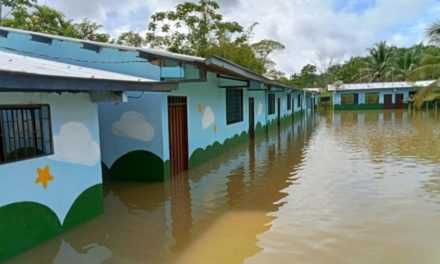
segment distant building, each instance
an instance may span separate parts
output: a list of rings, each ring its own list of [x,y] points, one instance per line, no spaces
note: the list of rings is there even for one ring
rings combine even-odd
[[[435,81],[402,82],[367,83],[350,84],[334,85],[328,85],[328,91],[333,92],[333,104],[335,110],[373,109],[397,109],[406,108],[410,97],[416,93],[416,87],[425,87],[430,85]]]

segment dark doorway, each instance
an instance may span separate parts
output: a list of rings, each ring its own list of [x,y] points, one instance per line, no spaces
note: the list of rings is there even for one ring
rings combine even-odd
[[[384,109],[392,109],[393,107],[392,98],[392,94],[385,94],[384,97]]]
[[[404,107],[404,102],[403,104],[404,96],[403,94],[396,94],[395,97],[395,108],[399,109],[403,109]]]
[[[169,128],[169,135],[171,176],[175,176],[187,170],[188,170],[188,136],[187,113],[187,97],[177,97],[169,96],[168,99],[168,106]]]
[[[279,97],[277,100],[277,120],[278,126],[280,126],[281,120],[281,100]]]
[[[249,136],[252,138],[254,138],[255,132],[255,110],[254,99],[255,98],[251,97],[249,99]]]
[[[359,95],[360,94],[356,93],[354,95],[354,100],[353,101],[355,102],[352,102],[356,105],[360,104],[359,103]]]

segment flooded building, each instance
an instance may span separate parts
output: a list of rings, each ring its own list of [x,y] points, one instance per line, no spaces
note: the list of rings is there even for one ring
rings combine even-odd
[[[98,114],[98,102],[123,102],[125,90],[149,90],[157,87],[151,80],[142,78],[42,59],[18,54],[1,49],[0,54],[0,232],[0,261],[61,232],[77,225],[103,212],[102,180]]]
[[[247,69],[219,57],[202,58],[161,51],[86,41],[0,27],[0,32],[6,36],[0,39],[2,47],[16,53],[84,66],[123,74],[127,74],[159,81],[165,84],[179,84],[167,91],[141,92],[133,90],[127,93],[127,104],[104,103],[99,105],[101,148],[104,174],[113,179],[128,180],[162,181],[172,174],[176,174],[211,158],[222,151],[222,147],[233,146],[237,142],[272,124],[279,124],[283,119],[312,109],[312,104],[317,104],[316,94],[298,89],[266,78]]]
[[[311,111],[316,95],[266,78],[219,57],[202,58],[166,52],[80,40],[0,27],[0,176],[0,260],[19,252],[102,213],[102,175],[119,180],[161,181],[213,158],[225,150],[272,126],[278,126]]]
[[[415,94],[418,87],[427,87],[435,81],[418,81],[416,82],[394,82],[372,83],[361,83],[353,84],[331,85],[328,86],[328,91],[333,92],[333,105],[335,110],[357,110],[380,109],[400,109],[408,107],[408,101],[411,96]]]

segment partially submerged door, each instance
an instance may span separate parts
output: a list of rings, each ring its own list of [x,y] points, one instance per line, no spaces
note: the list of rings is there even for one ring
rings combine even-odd
[[[252,139],[254,137],[255,133],[255,110],[254,99],[255,98],[251,97],[249,99],[249,135]]]
[[[360,94],[356,93],[355,92],[353,100],[353,104],[358,105],[359,103],[359,95]]]
[[[391,109],[393,108],[392,99],[392,94],[385,94],[384,97],[384,109]]]
[[[404,95],[402,94],[396,94],[395,97],[395,108],[399,109],[403,109],[404,108],[404,104],[403,99],[404,101]]]
[[[278,126],[280,126],[281,118],[281,100],[279,97],[277,100],[277,118]]]
[[[168,99],[168,107],[169,129],[170,160],[170,166],[171,176],[175,176],[187,170],[188,170],[188,136],[187,113],[187,97],[181,97],[169,96]]]

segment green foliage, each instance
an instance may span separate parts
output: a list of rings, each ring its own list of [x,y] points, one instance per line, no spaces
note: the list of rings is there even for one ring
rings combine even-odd
[[[330,67],[329,72],[331,78],[329,82],[333,83],[336,81],[341,81],[345,83],[350,83],[358,81],[361,77],[361,73],[363,66],[366,62],[366,58],[362,57],[351,57],[348,61],[343,64],[334,65]]]
[[[50,34],[103,42],[108,42],[111,37],[107,34],[97,32],[102,29],[102,26],[87,19],[85,19],[79,23],[73,23],[73,21],[66,18],[64,14],[45,5],[34,4],[29,8],[23,5],[18,5],[12,12],[10,17],[1,21],[1,25],[3,26]]]
[[[151,20],[148,26],[149,31],[146,38],[150,46],[154,48],[166,48],[174,52],[205,57],[207,52],[213,44],[218,45],[223,41],[230,41],[232,33],[243,33],[243,27],[236,22],[227,22],[223,21],[223,16],[216,11],[221,7],[215,1],[205,0],[200,0],[196,3],[192,2],[184,2],[176,6],[175,10],[164,12],[158,12],[152,15]]]
[[[168,49],[168,51],[197,56],[206,57],[217,55],[240,65],[260,74],[267,74],[281,78],[283,74],[275,70],[275,63],[270,59],[270,55],[274,52],[283,50],[284,46],[280,43],[273,40],[265,40],[255,43],[251,43],[254,28],[258,23],[252,24],[246,31],[242,25],[234,21],[224,21],[222,16],[219,12],[220,7],[217,2],[209,0],[200,0],[197,2],[184,2],[176,6],[174,11],[158,12],[152,15],[146,36],[146,43],[152,48]]]
[[[94,22],[93,22],[86,18],[79,23],[74,24],[73,26],[75,30],[74,37],[78,38],[92,41],[105,42],[109,42],[111,36],[105,33],[99,33],[100,30],[102,30],[103,26]]]
[[[427,87],[420,89],[414,97],[414,101],[417,108],[420,109],[424,104],[424,103],[436,101],[440,101],[440,81],[437,81]]]
[[[392,73],[392,64],[393,48],[388,46],[385,41],[376,44],[373,48],[368,49],[369,55],[362,70],[362,76],[360,81],[367,82],[374,82],[387,81]]]
[[[288,82],[301,88],[314,87],[324,86],[325,85],[323,76],[317,72],[317,67],[314,65],[308,64],[304,66],[299,74],[293,74],[288,81]]]
[[[139,33],[136,33],[132,31],[128,31],[130,32],[125,32],[120,35],[117,40],[117,44],[122,45],[137,47],[141,47],[145,41],[140,35]]]
[[[440,21],[438,21],[430,25],[426,30],[426,35],[430,40],[431,42],[436,44],[440,44]]]
[[[45,33],[59,35],[67,36],[71,36],[75,31],[72,24],[70,20],[66,20],[63,14],[56,10],[44,5],[34,5],[30,11],[28,8],[22,6],[18,7],[12,11],[11,15],[12,17],[4,19],[0,25],[4,26]]]

